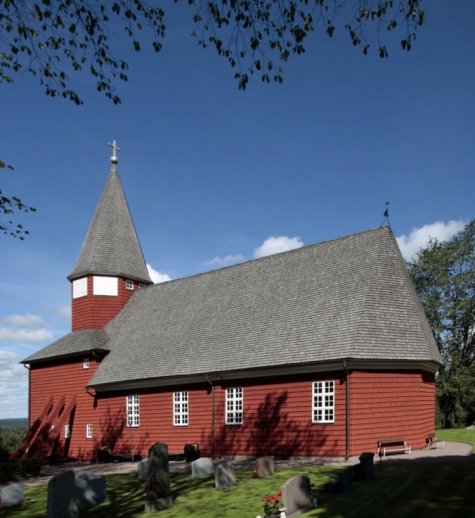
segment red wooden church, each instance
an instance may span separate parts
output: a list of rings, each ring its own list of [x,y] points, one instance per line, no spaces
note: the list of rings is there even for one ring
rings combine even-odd
[[[404,436],[413,449],[425,447],[427,435],[434,431],[435,397],[434,374],[443,362],[390,228],[383,227],[190,277],[152,285],[117,172],[115,151],[111,170],[75,267],[70,275],[72,303],[72,332],[22,361],[29,366],[29,410],[30,432],[19,454],[68,457],[86,460],[95,459],[98,448],[105,445],[117,454],[145,454],[157,440],[167,443],[170,451],[182,451],[185,442],[198,442],[202,455],[218,457],[226,455],[351,456],[376,450],[378,437]]]

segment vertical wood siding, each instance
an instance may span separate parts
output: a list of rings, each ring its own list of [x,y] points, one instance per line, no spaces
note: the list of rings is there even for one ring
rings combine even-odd
[[[107,296],[93,295],[93,276],[87,276],[88,286],[88,295],[75,299],[72,298],[72,331],[95,328],[102,328],[115,316],[119,313],[136,290],[139,289],[138,283],[134,281],[134,290],[130,290],[126,289],[126,278],[118,277],[118,296]],[[71,284],[71,298],[72,296],[72,282]]]
[[[84,388],[98,365],[94,359],[90,358],[90,369],[84,370],[80,360],[31,367],[31,420],[35,419],[50,395],[56,396],[77,394],[78,399],[73,420],[68,454],[82,460],[95,459],[97,447],[107,445],[116,454],[132,452],[145,455],[154,443],[160,441],[167,443],[170,452],[182,452],[186,442],[198,442],[202,456],[210,456],[212,445],[212,397],[209,384],[205,380],[198,384],[136,390],[98,393],[96,398],[86,393]],[[345,376],[343,372],[332,372],[270,378],[215,382],[215,456],[230,455],[343,456],[346,452],[346,413]],[[351,430],[350,455],[359,455],[366,450],[376,452],[377,438],[404,435],[414,449],[424,447],[427,435],[434,431],[434,375],[420,372],[356,372],[351,373],[350,389],[351,401]],[[335,380],[335,423],[312,424],[312,381]],[[242,425],[225,425],[225,406],[226,388],[243,387],[244,416]],[[189,424],[185,426],[173,426],[173,392],[188,390],[189,404]],[[140,427],[131,428],[126,427],[126,396],[136,394],[140,397]],[[86,427],[88,423],[93,425],[93,439],[86,439]]]

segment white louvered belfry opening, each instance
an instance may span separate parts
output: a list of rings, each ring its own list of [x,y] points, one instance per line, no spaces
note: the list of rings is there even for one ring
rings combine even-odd
[[[114,296],[118,296],[118,278],[114,277],[94,276],[93,279],[93,295]]]
[[[73,288],[73,299],[76,299],[82,297],[87,296],[88,292],[87,276],[83,278],[74,280],[72,284]]]

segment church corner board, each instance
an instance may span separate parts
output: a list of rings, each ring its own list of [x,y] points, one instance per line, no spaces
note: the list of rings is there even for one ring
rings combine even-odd
[[[376,452],[378,438],[403,436],[413,449],[424,448],[427,436],[434,431],[435,397],[435,373],[443,362],[391,230],[386,226],[213,271],[154,285],[149,275],[117,171],[117,146],[114,140],[111,170],[79,255],[71,273],[72,332],[22,361],[29,366],[29,432],[16,456],[73,457],[83,461],[120,455],[145,455],[158,440],[167,444],[170,452],[182,452],[189,443],[204,457],[243,455],[324,456],[354,456],[366,451]]]

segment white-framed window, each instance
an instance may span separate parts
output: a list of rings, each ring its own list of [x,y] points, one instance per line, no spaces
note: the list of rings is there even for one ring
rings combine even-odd
[[[138,287],[141,288],[145,287],[145,284],[143,283],[139,283]]]
[[[177,426],[184,426],[188,425],[188,391],[183,391],[181,392],[173,392],[173,424]]]
[[[320,382],[313,382],[312,387],[313,392],[312,405],[312,423],[334,423],[335,413],[334,409],[335,405],[335,385],[334,381],[322,381]]]
[[[237,388],[226,388],[226,424],[231,425],[239,425],[243,423],[243,387]]]
[[[82,297],[87,296],[88,292],[88,290],[87,277],[83,278],[74,280],[72,284],[73,288],[73,299],[76,299]]]
[[[93,437],[93,425],[91,424],[87,424],[86,427],[86,438],[88,439],[92,439]]]
[[[68,424],[66,424],[64,430],[64,437],[65,439],[69,439],[70,437],[70,425]],[[92,435],[92,429],[91,431],[91,437]]]
[[[129,290],[134,290],[134,282],[131,280],[127,279],[126,282],[126,289]]]
[[[113,277],[93,276],[93,294],[96,295],[114,296],[118,296],[118,277]]]
[[[83,361],[83,369],[89,369],[89,358],[84,358]]]
[[[127,427],[137,427],[140,425],[139,404],[139,395],[131,395],[126,397],[126,405],[127,423]]]

